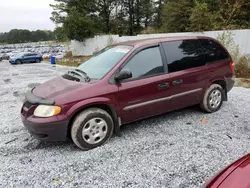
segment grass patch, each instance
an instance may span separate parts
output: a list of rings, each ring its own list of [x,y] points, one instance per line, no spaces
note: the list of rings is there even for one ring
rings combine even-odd
[[[250,70],[249,66],[250,58],[247,56],[242,56],[242,58],[241,56],[237,62],[236,61],[235,68],[235,76],[238,78],[250,78]]]
[[[72,52],[67,52],[67,53],[64,58],[60,59],[56,59],[56,64],[60,65],[69,66],[77,67],[92,57],[90,56],[72,56]],[[45,61],[50,62],[50,59],[44,59]]]
[[[233,86],[238,87],[250,88],[250,79],[242,78],[236,78],[235,81],[235,85]]]
[[[81,64],[83,63],[79,62],[69,62],[60,60],[56,60],[56,64],[58,65],[69,66],[77,67]]]
[[[242,58],[241,56],[237,62],[236,60],[234,73],[236,78],[235,81],[235,87],[239,87],[250,88],[250,66],[249,68],[250,61],[250,57],[248,56],[242,56]]]

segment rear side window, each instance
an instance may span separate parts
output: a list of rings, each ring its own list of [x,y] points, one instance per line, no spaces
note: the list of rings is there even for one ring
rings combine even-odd
[[[228,54],[222,46],[216,42],[212,40],[202,39],[199,40],[201,46],[201,50],[205,57],[205,59],[206,63],[210,63],[212,62],[224,60],[229,58],[229,56]]]
[[[163,47],[165,51],[167,57],[168,67],[169,72],[175,72],[184,70],[205,65],[204,57],[202,53],[200,52],[199,48],[199,44],[198,40],[182,40],[178,41],[174,41],[168,42],[163,43]]]

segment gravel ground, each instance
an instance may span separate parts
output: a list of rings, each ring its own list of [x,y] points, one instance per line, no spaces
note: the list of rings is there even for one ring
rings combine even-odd
[[[205,114],[196,107],[189,108],[131,124],[121,128],[122,137],[113,136],[107,144],[101,147],[85,152],[78,150],[71,141],[63,142],[41,142],[31,137],[21,123],[19,113],[25,93],[32,85],[46,81],[67,71],[68,67],[54,66],[47,64],[29,64],[17,66],[11,66],[4,60],[0,65],[0,140],[0,187],[85,187],[171,187],[192,188],[199,187],[211,176],[219,170],[243,155],[250,152],[250,118],[249,114],[250,108],[250,90],[242,88],[234,88],[229,95],[229,101],[225,103],[219,112],[211,114]],[[202,117],[207,121],[201,122]]]

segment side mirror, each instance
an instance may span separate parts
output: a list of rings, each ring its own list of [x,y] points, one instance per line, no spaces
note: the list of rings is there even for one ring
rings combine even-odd
[[[118,73],[115,75],[115,80],[118,81],[119,81],[133,77],[132,76],[132,72],[128,69],[124,69],[122,70]]]

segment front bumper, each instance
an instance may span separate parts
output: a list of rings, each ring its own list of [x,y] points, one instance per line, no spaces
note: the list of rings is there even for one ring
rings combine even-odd
[[[22,118],[23,123],[31,135],[40,140],[49,141],[65,141],[67,138],[68,126],[69,122],[67,121],[63,121],[47,123],[38,123],[32,122],[24,118]]]
[[[21,115],[22,121],[24,125],[32,135],[36,138],[47,141],[63,141],[67,139],[68,127],[69,121],[65,115],[61,114],[61,115],[45,118],[36,117],[33,115],[34,111],[39,104],[50,105],[54,104],[54,100],[50,99],[44,99],[40,97],[33,95],[32,91],[31,91],[26,94],[26,100],[21,110]]]

